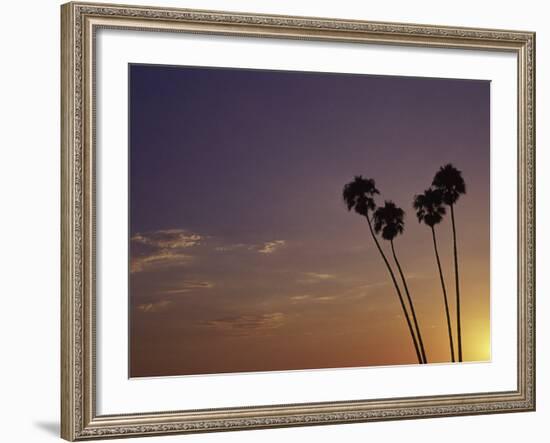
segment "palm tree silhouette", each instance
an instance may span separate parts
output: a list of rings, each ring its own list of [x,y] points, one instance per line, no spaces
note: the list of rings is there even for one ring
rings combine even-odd
[[[427,360],[425,350],[413,303],[405,277],[395,251],[394,242],[395,237],[403,233],[404,229],[404,210],[398,207],[391,201],[385,201],[384,206],[377,208],[373,215],[374,223],[374,229],[377,234],[382,233],[382,238],[390,242],[393,257],[399,272],[406,293],[413,319],[423,360],[427,364]]]
[[[462,173],[451,164],[448,164],[441,167],[435,175],[432,183],[433,187],[442,193],[443,202],[450,207],[451,215],[453,239],[455,276],[456,296],[457,337],[458,339],[458,361],[463,362],[461,322],[460,303],[459,273],[455,218],[454,215],[454,206],[461,195],[466,193],[466,188]]]
[[[446,288],[438,250],[435,230],[435,226],[441,222],[446,212],[443,202],[442,191],[431,188],[424,191],[425,193],[415,196],[413,206],[416,210],[416,214],[419,222],[422,222],[431,228],[434,250],[440,277],[441,285],[443,294],[446,317],[448,329],[449,340],[451,359],[455,363],[455,357],[451,321]]]
[[[360,176],[355,176],[354,180],[344,186],[343,193],[343,198],[350,212],[353,208],[356,213],[366,218],[369,228],[370,233],[383,260],[386,266],[398,296],[411,336],[419,363],[424,363],[420,351],[416,337],[398,284],[392,269],[385,255],[373,230],[371,219],[369,214],[377,208],[373,197],[380,192],[376,188],[374,180]]]

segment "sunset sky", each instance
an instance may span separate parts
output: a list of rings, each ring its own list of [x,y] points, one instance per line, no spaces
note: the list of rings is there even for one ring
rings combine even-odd
[[[394,243],[411,290],[429,362],[447,362],[450,358],[443,301],[429,227],[418,223],[412,207],[413,196],[428,188],[438,167],[450,162],[462,171],[468,189],[455,208],[461,276],[463,347],[465,361],[490,360],[490,296],[489,292],[490,208],[490,82],[483,81],[230,69],[130,65],[130,377],[410,364],[417,363],[407,326],[386,268],[370,236],[365,219],[347,210],[342,200],[342,187],[358,174],[374,179],[381,194],[376,201],[392,200],[406,211],[405,232]],[[436,229],[453,319],[455,304],[451,225],[448,216]],[[388,253],[390,245],[381,240]]]

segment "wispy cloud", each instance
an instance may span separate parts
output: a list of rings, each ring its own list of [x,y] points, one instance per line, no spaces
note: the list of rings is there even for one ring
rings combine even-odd
[[[190,281],[185,281],[179,284],[172,289],[167,289],[159,292],[162,294],[175,295],[179,294],[183,294],[199,290],[210,289],[214,287],[214,283],[207,281],[202,281],[188,280]]]
[[[253,248],[251,246],[244,243],[236,243],[238,244],[233,244],[221,245],[214,248],[216,251],[221,252],[229,252],[234,251],[240,249],[249,249]]]
[[[161,300],[163,301],[145,303],[137,305],[136,309],[145,313],[154,313],[162,311],[166,309],[172,302],[168,300]]]
[[[135,257],[132,257],[130,267],[132,273],[140,272],[148,270],[152,268],[181,265],[189,263],[193,258],[192,256],[168,250],[161,250],[153,252],[148,255],[144,255]]]
[[[334,300],[338,297],[334,296],[319,296],[321,297],[317,297],[316,300],[321,301],[329,301]]]
[[[284,240],[275,240],[273,241],[265,242],[265,243],[257,248],[258,252],[264,254],[271,254],[275,252],[286,245],[286,241]]]
[[[165,230],[159,230],[146,233],[138,233],[131,238],[132,242],[140,243],[149,246],[162,249],[181,249],[191,247],[199,244],[202,239],[201,235],[181,229],[167,229]]]
[[[421,273],[408,273],[407,272],[406,277],[408,280],[421,280],[430,279],[425,274]]]
[[[268,241],[257,244],[251,243],[247,243],[223,244],[215,247],[214,249],[219,252],[231,252],[240,250],[251,251],[257,252],[263,254],[271,254],[275,252],[285,246],[287,242],[284,240],[274,240],[272,241]]]
[[[309,294],[304,294],[300,295],[297,295],[289,297],[293,304],[302,303],[315,303],[331,301],[337,299],[338,297],[331,295],[325,295],[317,296]]]
[[[310,284],[328,281],[334,281],[337,286],[331,288],[329,294],[323,293],[326,288],[322,285],[308,287],[306,292],[288,296],[288,298],[292,304],[306,304],[328,302],[337,300],[340,302],[347,302],[351,300],[357,300],[378,293],[380,288],[388,285],[388,282],[377,282],[357,285],[356,283],[339,278],[334,274],[328,274],[309,272],[301,273],[309,278],[297,280],[297,283],[303,284],[305,283]],[[317,289],[324,291],[319,293]]]
[[[321,282],[334,279],[336,278],[336,276],[332,274],[324,273],[310,272],[306,272],[302,274],[304,278],[298,279],[298,283],[308,284],[312,284]]]
[[[155,268],[170,266],[180,266],[189,263],[194,257],[187,252],[187,250],[200,244],[202,240],[202,236],[182,229],[166,229],[143,233],[137,233],[131,238],[132,246],[132,253],[130,269],[132,273],[142,272]]]
[[[275,240],[258,243],[230,243],[221,238],[206,236],[184,229],[163,229],[159,230],[136,234],[131,237],[131,273],[137,273],[165,267],[186,265],[196,257],[206,257],[216,253],[231,253],[235,254],[246,253],[272,254],[286,245],[286,240]],[[178,288],[178,292],[186,292],[184,287],[182,291]]]
[[[387,282],[373,282],[375,283],[370,283],[361,285],[356,288],[352,288],[354,289],[350,290],[354,293],[355,297],[362,298],[360,297],[365,297],[369,295],[374,291],[378,292],[381,287],[387,286],[390,284]]]
[[[285,315],[280,312],[276,312],[272,313],[255,315],[248,315],[225,317],[204,322],[203,326],[220,330],[233,335],[254,335],[264,333],[281,327],[285,322]]]
[[[299,295],[291,296],[290,299],[294,302],[300,302],[306,300],[311,299],[311,295],[309,294],[301,294],[303,295]]]

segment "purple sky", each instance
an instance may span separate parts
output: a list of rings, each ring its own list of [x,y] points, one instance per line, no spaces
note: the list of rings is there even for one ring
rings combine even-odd
[[[137,376],[414,363],[397,302],[381,260],[374,247],[364,220],[346,210],[341,197],[342,186],[358,174],[374,178],[383,198],[393,200],[407,212],[405,234],[395,242],[427,333],[432,361],[445,361],[445,326],[429,229],[417,223],[411,206],[413,196],[427,188],[439,166],[451,162],[462,171],[469,191],[456,206],[460,253],[463,270],[465,342],[474,344],[464,351],[467,359],[488,359],[489,301],[489,210],[490,82],[483,81],[145,65],[130,65],[130,217],[132,273],[131,278],[131,374]],[[438,228],[448,287],[453,289],[449,220]]]

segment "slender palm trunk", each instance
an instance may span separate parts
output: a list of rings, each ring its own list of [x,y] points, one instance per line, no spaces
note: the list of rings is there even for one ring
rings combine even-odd
[[[420,364],[424,363],[420,352],[418,344],[403,298],[394,274],[388,261],[383,251],[373,230],[370,219],[367,214],[366,217],[371,235],[376,245],[378,250],[382,257],[385,263],[399,298],[403,313],[407,322],[408,326],[415,349],[418,361]]]
[[[454,212],[454,208],[452,204],[450,206],[451,211],[452,229],[453,235],[454,257],[455,278],[456,292],[456,306],[457,326],[458,348],[458,361],[461,362],[463,361],[462,345],[461,322],[460,301],[459,279],[458,258],[456,236],[456,232]]]
[[[447,322],[449,339],[451,359],[455,363],[455,357],[452,330],[449,308],[448,301],[444,279],[439,255],[437,245],[435,230],[433,226],[431,226],[433,242],[435,254],[439,272],[442,290],[443,292],[445,309]]]
[[[390,240],[393,257],[399,272],[401,279],[403,283],[409,304],[412,315],[420,349],[424,363],[427,363],[427,360],[424,346],[414,307],[410,294],[406,280],[399,262],[397,258],[394,246],[393,240]]]

